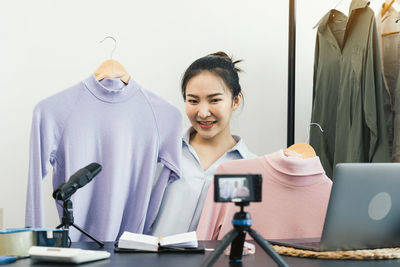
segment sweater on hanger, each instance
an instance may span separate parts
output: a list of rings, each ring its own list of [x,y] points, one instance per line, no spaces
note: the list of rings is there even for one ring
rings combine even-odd
[[[92,162],[96,162],[102,165],[102,170],[90,183],[79,189],[71,198],[73,205],[73,212],[76,224],[98,239],[104,241],[114,241],[125,231],[143,233],[153,222],[158,211],[164,190],[168,183],[180,177],[181,133],[181,117],[179,111],[158,96],[142,87],[131,79],[126,86],[118,79],[105,79],[100,82],[92,75],[83,81],[63,91],[40,102],[34,109],[31,133],[29,170],[26,209],[26,226],[44,227],[43,198],[51,198],[42,194],[42,180],[49,171],[49,161],[53,168],[53,189],[66,182],[72,174]],[[89,240],[72,226],[69,233],[72,241]],[[158,180],[154,181],[157,161],[164,165]],[[59,216],[62,217],[62,208],[58,207]]]
[[[253,223],[252,228],[261,234],[264,238],[273,239],[312,238],[321,236],[332,184],[331,180],[326,176],[318,157],[304,159],[295,157],[288,157],[284,155],[282,149],[278,151],[258,158],[232,161],[221,164],[216,171],[220,174],[261,173],[263,178],[262,187],[262,202],[251,202],[249,206],[245,207],[245,211],[250,213]],[[197,232],[201,235],[206,235],[207,239],[220,239],[233,228],[232,221],[234,213],[239,211],[239,207],[231,203],[214,203],[213,198],[214,187],[212,183],[209,189]]]

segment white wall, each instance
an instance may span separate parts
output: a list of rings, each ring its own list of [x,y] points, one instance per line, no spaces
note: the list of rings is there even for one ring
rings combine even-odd
[[[103,60],[108,59],[113,43],[108,40],[102,44],[97,43],[109,34],[118,39],[118,46],[113,58],[120,61],[137,82],[157,93],[176,106],[184,113],[184,104],[180,94],[180,80],[183,72],[192,61],[211,52],[222,50],[245,62],[239,66],[246,71],[240,77],[245,99],[245,106],[233,116],[232,132],[241,135],[251,150],[260,156],[286,146],[288,1],[240,0],[219,0],[189,1],[185,0],[151,1],[94,0],[88,1],[2,0],[0,4],[0,125],[0,207],[4,207],[4,227],[22,227],[24,223],[25,198],[26,190],[30,128],[32,111],[37,102],[74,84],[90,75]],[[296,141],[306,140],[306,126],[310,118],[312,85],[312,72],[315,31],[311,27],[339,0],[306,0],[297,2],[297,48]],[[44,189],[47,227],[54,227],[59,223],[51,196],[51,176],[44,179]],[[346,0],[341,4],[346,10],[350,2]],[[184,128],[190,124],[185,119]]]

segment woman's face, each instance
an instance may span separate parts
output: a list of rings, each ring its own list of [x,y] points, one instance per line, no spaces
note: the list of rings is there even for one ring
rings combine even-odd
[[[241,94],[232,101],[232,93],[223,81],[223,80],[216,75],[206,71],[195,76],[188,81],[186,88],[186,113],[193,127],[200,136],[204,139],[212,139],[221,134],[230,133],[230,119],[233,111],[239,106],[241,99]]]

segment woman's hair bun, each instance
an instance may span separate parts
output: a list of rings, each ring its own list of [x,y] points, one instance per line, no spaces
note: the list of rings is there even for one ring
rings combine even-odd
[[[221,51],[217,51],[219,52],[212,53],[207,56],[215,56],[223,58],[228,61],[232,63],[234,67],[234,69],[238,72],[242,72],[242,69],[238,68],[236,65],[236,64],[241,62],[244,60],[236,60],[234,61],[232,56],[228,56],[225,52]]]

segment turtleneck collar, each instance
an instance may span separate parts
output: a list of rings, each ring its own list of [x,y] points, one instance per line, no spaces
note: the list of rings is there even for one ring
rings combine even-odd
[[[278,180],[282,183],[292,186],[306,186],[315,183],[320,182],[319,177],[325,173],[320,161],[319,157],[306,158],[306,159],[295,157],[289,157],[284,155],[283,150],[278,151],[264,156],[265,161],[272,167],[273,171],[273,177]]]
[[[120,79],[112,78],[108,78],[98,81],[93,74],[86,78],[83,82],[88,90],[97,98],[102,101],[111,103],[115,103],[122,102],[129,99],[138,89],[138,85],[131,79],[129,80],[128,84],[123,83]]]

